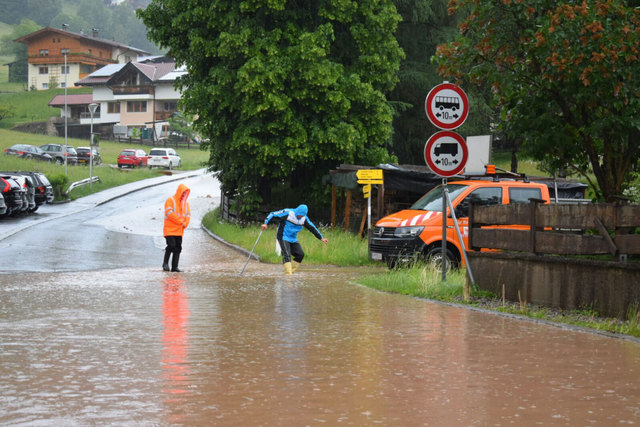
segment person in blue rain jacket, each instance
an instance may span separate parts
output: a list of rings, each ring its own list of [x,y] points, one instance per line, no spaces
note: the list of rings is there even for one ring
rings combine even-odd
[[[308,209],[307,205],[302,204],[294,209],[287,208],[269,213],[261,227],[264,231],[270,222],[274,222],[278,223],[277,237],[282,253],[284,269],[286,275],[291,275],[297,270],[304,257],[304,252],[300,244],[297,239],[297,234],[301,231],[303,227],[307,229],[317,238],[325,244],[328,244],[328,239],[324,238],[316,226],[307,218]]]

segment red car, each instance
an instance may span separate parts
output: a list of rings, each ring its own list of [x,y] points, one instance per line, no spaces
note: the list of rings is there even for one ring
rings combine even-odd
[[[142,167],[147,165],[147,161],[148,157],[144,150],[136,149],[124,149],[120,154],[117,160],[117,164],[120,169],[125,166],[133,168],[134,167]]]

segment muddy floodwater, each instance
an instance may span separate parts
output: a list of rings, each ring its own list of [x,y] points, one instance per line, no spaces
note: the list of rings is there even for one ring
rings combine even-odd
[[[242,277],[238,274],[247,259],[216,242],[199,229],[185,237],[184,273],[163,273],[157,265],[85,271],[23,273],[0,275],[0,425],[287,425],[491,426],[524,425],[608,426],[640,423],[640,344],[636,341],[619,339],[495,315],[372,290],[354,284],[354,280],[367,270],[313,267],[303,263],[301,273],[289,278],[282,276],[282,267],[251,262]]]

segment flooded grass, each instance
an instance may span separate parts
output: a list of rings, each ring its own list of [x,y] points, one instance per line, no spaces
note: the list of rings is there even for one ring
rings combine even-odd
[[[304,262],[310,264],[325,264],[341,266],[352,266],[379,265],[368,258],[368,241],[340,230],[333,230],[320,227],[321,234],[330,241],[326,246],[305,229],[297,235],[305,253]],[[260,233],[260,224],[235,224],[220,219],[219,209],[215,209],[205,215],[202,221],[203,225],[212,232],[228,242],[250,250],[254,245]],[[269,263],[282,263],[282,257],[276,253],[275,247],[276,239],[276,227],[271,225],[261,235],[255,248],[254,253],[260,257],[261,261]]]

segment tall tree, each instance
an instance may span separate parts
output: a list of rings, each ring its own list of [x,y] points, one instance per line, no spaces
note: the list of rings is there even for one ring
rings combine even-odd
[[[461,33],[455,42],[440,46],[437,55],[441,74],[453,78],[491,85],[496,103],[501,107],[502,123],[509,133],[522,138],[525,149],[557,170],[568,168],[590,178],[592,172],[596,178],[598,195],[607,201],[621,195],[631,167],[637,164],[640,152],[640,12],[636,0],[585,0],[579,1],[559,0],[452,0],[451,11],[464,11],[468,17],[460,26]]]
[[[393,34],[400,18],[391,0],[154,0],[145,11],[137,11],[149,29],[150,38],[169,50],[178,63],[186,63],[188,74],[177,82],[183,90],[183,104],[187,112],[196,115],[195,126],[210,142],[204,145],[210,150],[210,168],[217,170],[224,190],[242,198],[246,212],[268,197],[271,184],[283,181],[306,183],[316,181],[331,168],[343,163],[388,161],[385,146],[391,139],[392,110],[383,93],[393,88],[402,53]]]

